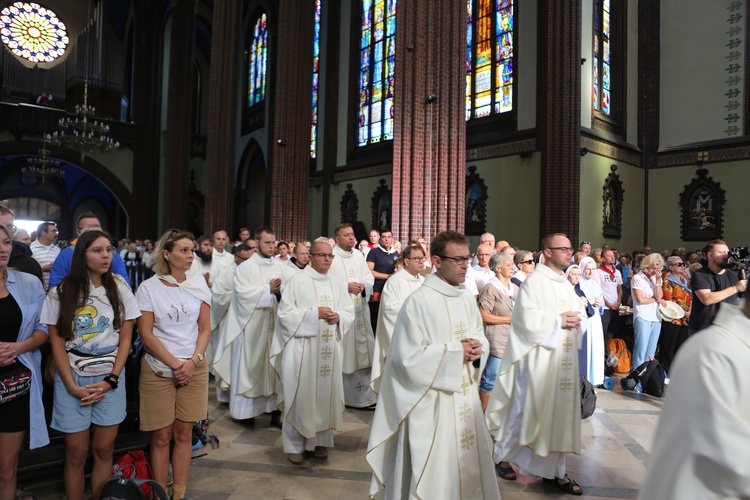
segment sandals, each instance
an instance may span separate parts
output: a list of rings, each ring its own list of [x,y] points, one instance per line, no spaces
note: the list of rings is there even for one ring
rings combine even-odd
[[[543,478],[543,483],[553,485],[559,489],[566,493],[578,496],[582,495],[583,491],[576,481],[572,480],[566,473],[563,478],[559,478],[555,477],[555,479]],[[567,479],[567,482],[563,483],[559,482],[564,479]],[[578,488],[577,490],[574,488]]]
[[[516,472],[514,470],[510,465],[510,463],[508,467],[503,467],[501,462],[495,466],[497,476],[505,480],[511,481],[515,481],[517,478]]]

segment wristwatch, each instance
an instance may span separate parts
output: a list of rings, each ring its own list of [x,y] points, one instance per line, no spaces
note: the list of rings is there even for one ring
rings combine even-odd
[[[197,352],[193,354],[198,357],[200,363],[202,364],[204,360],[205,356],[205,353],[199,353]]]

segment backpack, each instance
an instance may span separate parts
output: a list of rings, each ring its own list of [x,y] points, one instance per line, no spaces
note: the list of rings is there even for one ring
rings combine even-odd
[[[149,483],[153,478],[153,474],[147,457],[145,451],[141,450],[129,451],[114,463],[112,473],[113,479],[121,478],[132,480],[143,480],[145,484],[137,484],[144,494],[144,498],[151,498],[151,487]]]
[[[640,382],[644,393],[657,397],[663,397],[665,390],[665,378],[664,371],[658,361],[654,360],[650,360],[643,363],[629,374],[627,378],[633,380],[636,384]]]
[[[580,376],[581,394],[581,416],[583,420],[591,416],[595,412],[597,397],[593,385],[584,376]]]
[[[166,491],[160,484],[155,481],[151,480],[129,479],[119,475],[108,480],[102,488],[101,496],[101,500],[146,500],[147,497],[143,489],[146,485],[150,489],[149,498],[153,495],[159,500],[170,500]]]
[[[607,344],[607,365],[613,368],[616,373],[627,373],[630,371],[631,359],[631,355],[624,340],[620,339],[610,339]]]

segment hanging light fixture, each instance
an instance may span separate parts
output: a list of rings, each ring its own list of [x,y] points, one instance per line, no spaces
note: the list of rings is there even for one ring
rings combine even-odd
[[[65,175],[64,171],[60,169],[60,161],[52,158],[48,158],[47,141],[50,136],[47,134],[43,134],[43,147],[38,151],[40,156],[27,159],[27,166],[23,167],[21,170],[24,175],[30,175],[41,179],[42,183],[48,178],[57,179],[63,179]]]
[[[109,125],[95,118],[95,107],[88,105],[88,87],[90,75],[90,49],[92,32],[90,24],[86,40],[86,76],[84,80],[84,86],[83,105],[75,105],[75,117],[61,118],[58,123],[61,130],[46,137],[52,144],[64,146],[80,152],[82,162],[86,155],[96,150],[103,152],[107,152],[119,149],[120,143],[108,136],[110,129]],[[90,20],[91,2],[88,6],[88,16]]]

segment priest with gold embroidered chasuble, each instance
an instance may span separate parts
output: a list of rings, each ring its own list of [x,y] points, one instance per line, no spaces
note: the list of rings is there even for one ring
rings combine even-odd
[[[552,234],[542,241],[544,261],[524,282],[514,308],[508,343],[498,376],[486,413],[487,422],[495,441],[495,460],[510,462],[518,466],[521,474],[545,478],[544,482],[552,485],[569,494],[582,495],[582,489],[565,472],[565,453],[581,453],[581,414],[578,357],[587,317],[583,304],[564,275],[564,271],[570,264],[573,250],[568,238],[562,234]]]
[[[479,398],[478,385],[489,350],[476,303],[463,285],[471,257],[466,237],[452,230],[437,234],[431,244],[432,262],[438,273],[426,277],[422,286],[406,299],[394,327],[390,353],[386,359],[366,458],[373,472],[370,494],[372,498],[401,499],[411,498],[500,499],[492,458],[492,440],[485,423]]]
[[[328,274],[333,255],[331,246],[324,242],[315,241],[310,249],[311,265],[293,276],[286,286],[278,311],[275,334],[271,351],[271,360],[282,381],[282,387],[278,394],[279,409],[283,411],[283,446],[289,460],[296,465],[304,462],[304,451],[312,451],[317,459],[328,458],[328,448],[333,446],[333,430],[342,430],[342,417],[344,409],[344,395],[342,379],[342,338],[350,332],[354,318],[354,309],[345,284]]]

